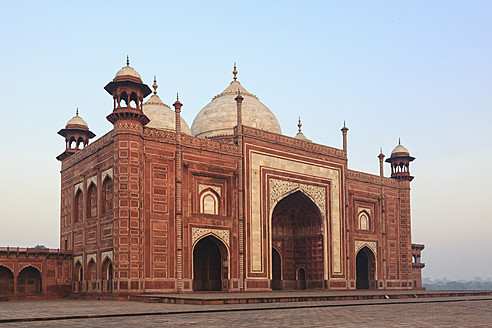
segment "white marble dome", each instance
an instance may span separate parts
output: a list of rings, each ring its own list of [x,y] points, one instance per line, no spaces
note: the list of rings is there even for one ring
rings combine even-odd
[[[171,131],[175,132],[175,111],[163,102],[157,94],[153,94],[143,105],[143,111],[146,116],[151,120],[146,126],[152,128]],[[186,134],[191,135],[191,131],[188,125],[185,120],[181,116],[181,131]]]
[[[281,128],[275,116],[264,104],[259,101],[258,97],[248,92],[239,82],[235,80],[221,93],[214,97],[211,102],[204,107],[196,116],[191,127],[191,131],[194,136],[207,138],[209,137],[225,135],[232,135],[234,127],[237,125],[237,105],[235,99],[239,90],[244,99],[242,105],[242,115],[243,125],[256,128],[267,131],[281,134]]]

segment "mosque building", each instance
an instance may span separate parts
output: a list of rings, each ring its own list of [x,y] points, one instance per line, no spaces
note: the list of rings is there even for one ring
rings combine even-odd
[[[413,179],[408,168],[414,159],[403,145],[398,144],[386,160],[391,166],[391,177],[383,177],[384,154],[379,154],[380,174],[376,175],[350,170],[347,165],[347,126],[342,128],[343,149],[339,149],[311,142],[301,131],[301,121],[296,137],[284,136],[275,115],[259,98],[245,89],[237,79],[236,66],[233,72],[233,81],[197,114],[190,127],[181,116],[181,103],[178,98],[171,107],[158,97],[156,79],[151,90],[128,62],[104,88],[113,97],[113,108],[106,117],[115,127],[97,140],[90,142],[95,136],[78,113],[58,132],[65,140],[65,150],[57,158],[61,163],[60,250],[0,248],[0,294],[96,294],[167,293],[205,291],[225,291],[236,292],[315,289],[322,290],[351,290],[360,289],[393,290],[422,288],[420,255],[424,245],[411,244],[410,183]]]

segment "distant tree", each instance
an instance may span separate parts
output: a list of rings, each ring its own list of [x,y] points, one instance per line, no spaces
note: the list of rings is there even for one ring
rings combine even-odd
[[[37,245],[32,248],[39,249],[47,249],[47,247],[43,245]]]

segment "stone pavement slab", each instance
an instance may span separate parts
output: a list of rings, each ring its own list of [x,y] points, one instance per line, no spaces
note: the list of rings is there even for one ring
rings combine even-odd
[[[197,305],[135,302],[127,301],[103,301],[81,300],[60,300],[0,302],[0,324],[10,321],[23,321],[67,318],[85,318],[131,316],[180,314],[219,313],[234,311],[239,312],[250,312],[258,310],[284,310],[305,308],[352,307],[384,305],[393,304],[420,304],[443,303],[468,302],[473,303],[479,301],[492,301],[492,296],[475,296],[473,297],[429,298],[413,299],[379,299],[336,301],[325,301],[274,303],[237,304],[215,305]]]
[[[261,304],[265,308],[261,308],[251,311],[225,311],[211,312],[201,311],[197,313],[168,314],[122,317],[88,318],[47,321],[4,323],[0,327],[137,327],[141,328],[161,326],[176,327],[188,326],[203,327],[286,327],[294,326],[301,327],[492,327],[492,300],[475,300],[456,300],[449,302],[441,302],[429,301],[416,303],[404,302],[382,303],[375,305],[294,308],[286,309],[270,307],[277,304]],[[71,305],[74,311],[80,306],[81,310],[91,309],[92,305],[78,301],[74,301]],[[118,304],[137,305],[151,306],[163,304],[146,304],[130,302],[113,302]],[[113,310],[117,304],[103,304]],[[189,305],[176,305],[182,308],[189,308]],[[53,313],[55,308],[47,311]],[[202,310],[205,306],[199,306]]]

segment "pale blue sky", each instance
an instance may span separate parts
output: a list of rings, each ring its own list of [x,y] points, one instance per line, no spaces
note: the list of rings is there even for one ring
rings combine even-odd
[[[492,92],[492,2],[488,1],[322,1],[174,2],[118,1],[22,1],[2,1],[0,5],[0,88],[2,117],[0,124],[1,156],[0,200],[1,216],[0,245],[58,247],[59,223],[59,163],[54,158],[64,150],[64,140],[55,133],[74,115],[76,107],[98,137],[113,127],[105,118],[112,108],[112,99],[102,88],[125,63],[126,55],[148,85],[157,74],[160,97],[171,105],[178,90],[183,104],[182,114],[190,126],[199,110],[229,84],[234,60],[238,65],[238,79],[247,90],[257,95],[277,116],[285,135],[295,136],[298,115],[302,117],[304,134],[315,142],[341,148],[341,128],[345,119],[349,128],[349,168],[377,174],[379,146],[388,157],[400,138],[416,159],[412,164],[412,241],[426,245],[423,255],[425,277],[454,279],[492,276],[492,257],[489,247],[492,234],[492,216],[488,207],[492,194],[489,185],[492,180],[492,171],[487,167],[492,160]]]

